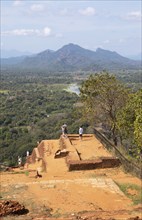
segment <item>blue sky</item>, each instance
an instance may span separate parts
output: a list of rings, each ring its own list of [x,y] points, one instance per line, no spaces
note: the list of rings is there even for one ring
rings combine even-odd
[[[98,47],[114,51],[126,56],[141,53],[141,21],[142,17],[141,13],[141,0],[113,0],[109,1],[105,0],[79,1],[64,1],[56,0],[48,1],[36,0],[32,1],[28,0],[1,0],[1,48],[8,50],[15,49],[21,51],[29,51],[35,53],[48,49],[56,50],[69,43],[77,44],[85,48],[90,49],[95,51]]]

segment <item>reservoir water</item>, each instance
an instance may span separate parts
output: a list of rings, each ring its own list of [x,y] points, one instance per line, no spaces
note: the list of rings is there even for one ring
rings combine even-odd
[[[78,96],[80,92],[79,89],[79,88],[77,84],[73,84],[69,85],[69,87],[67,89],[68,92],[76,93]]]

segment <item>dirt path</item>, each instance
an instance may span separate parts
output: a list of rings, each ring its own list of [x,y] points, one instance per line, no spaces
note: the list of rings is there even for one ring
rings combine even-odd
[[[1,193],[3,199],[12,199],[18,201],[23,204],[30,210],[30,213],[44,214],[46,215],[45,209],[50,208],[52,209],[52,214],[54,217],[67,216],[71,219],[75,219],[76,213],[80,212],[84,213],[88,216],[95,212],[95,217],[100,217],[105,219],[109,219],[112,217],[116,219],[126,219],[137,216],[142,217],[140,209],[136,210],[136,207],[130,198],[126,197],[118,187],[116,183],[134,184],[141,187],[141,181],[137,178],[125,173],[119,166],[119,168],[99,169],[87,171],[75,171],[69,172],[64,158],[54,159],[54,154],[59,147],[59,143],[56,139],[51,141],[46,141],[46,144],[52,146],[51,154],[46,156],[47,158],[47,172],[42,172],[42,178],[35,179],[36,170],[36,164],[29,166],[29,168],[24,170],[15,169],[13,173],[1,173]],[[80,152],[83,159],[94,158],[101,156],[110,156],[110,154],[95,137],[86,137],[81,141],[76,137],[71,140],[72,145]],[[43,209],[43,213],[37,211],[39,207]],[[28,219],[29,214],[24,219]]]
[[[95,136],[86,137],[86,135],[81,142],[78,137],[70,138],[70,140],[72,144],[77,150],[80,154],[82,160],[92,159],[103,156],[111,156],[111,155],[98,140],[98,139],[95,138]]]

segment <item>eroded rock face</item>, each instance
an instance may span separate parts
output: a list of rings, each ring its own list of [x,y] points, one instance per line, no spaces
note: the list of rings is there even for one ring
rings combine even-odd
[[[29,210],[25,209],[25,207],[16,201],[6,200],[7,201],[3,200],[1,201],[0,202],[0,218],[1,216],[12,215],[20,215],[28,213],[28,211]]]

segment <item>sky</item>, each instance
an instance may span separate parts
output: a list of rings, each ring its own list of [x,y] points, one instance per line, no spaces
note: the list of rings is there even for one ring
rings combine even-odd
[[[106,50],[115,51],[124,56],[131,55],[135,55],[141,53],[141,46],[142,17],[141,0],[96,0],[89,1],[87,0],[80,1],[76,0],[71,1],[67,0],[62,1],[58,0],[43,0],[0,0],[1,6],[1,49],[8,50],[28,51],[33,53],[37,53],[47,49],[56,50],[67,44],[72,43],[77,44],[81,47],[95,51],[98,47]]]

